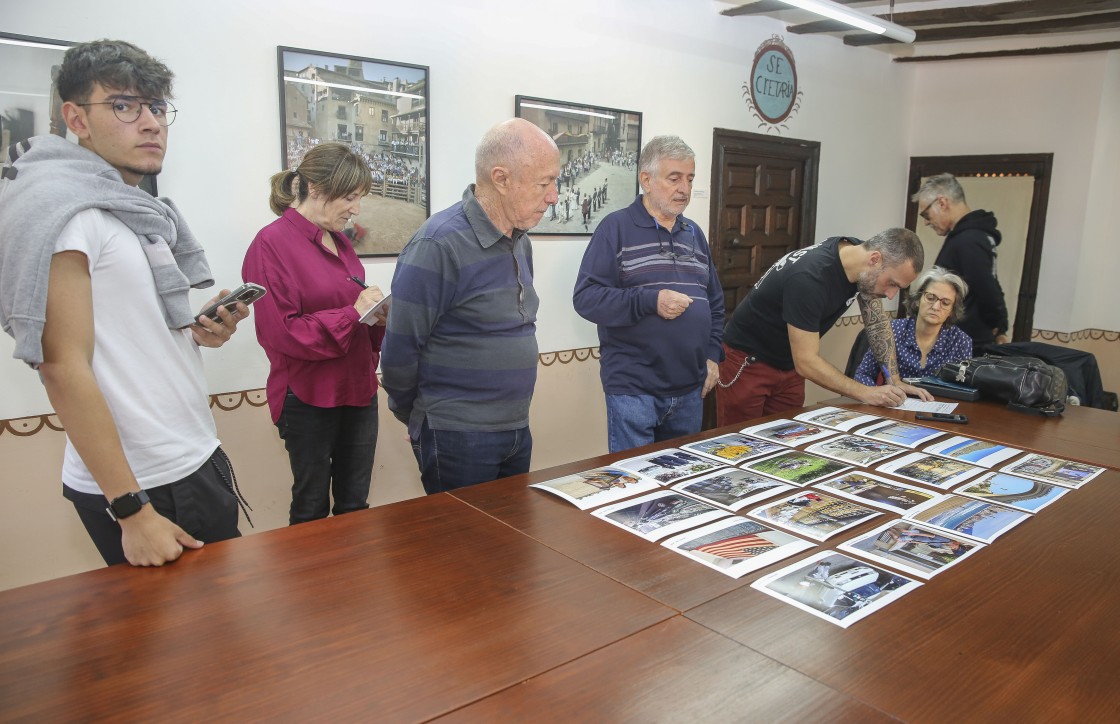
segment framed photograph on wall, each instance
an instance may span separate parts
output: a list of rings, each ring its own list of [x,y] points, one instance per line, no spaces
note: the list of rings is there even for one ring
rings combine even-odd
[[[5,33],[0,33],[0,150],[7,159],[9,146],[39,135],[54,134],[77,143],[77,138],[67,129],[62,113],[62,101],[57,91],[56,80],[65,52],[74,42]],[[151,195],[156,196],[155,176],[145,176],[139,186]]]
[[[561,174],[558,180],[558,203],[548,209],[540,223],[531,230],[532,235],[590,235],[607,214],[630,205],[638,192],[638,159],[641,147],[642,114],[638,112],[517,95],[515,99],[515,115],[530,121],[550,135],[556,143],[561,156]]]
[[[423,66],[278,46],[279,90],[283,168],[295,169],[311,146],[325,142],[344,142],[367,160],[373,175],[373,187],[350,231],[358,256],[396,256],[430,214],[429,189],[428,96],[429,68]]]

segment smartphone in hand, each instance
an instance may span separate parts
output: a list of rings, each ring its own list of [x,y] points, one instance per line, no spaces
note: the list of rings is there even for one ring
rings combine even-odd
[[[195,324],[202,317],[207,317],[216,322],[221,322],[218,312],[218,306],[225,306],[229,311],[233,311],[232,307],[238,302],[250,305],[266,294],[266,289],[262,286],[252,283],[245,283],[212,304],[203,309],[195,318]]]

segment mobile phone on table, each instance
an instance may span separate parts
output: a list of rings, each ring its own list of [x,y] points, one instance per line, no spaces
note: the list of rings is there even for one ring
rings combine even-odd
[[[933,421],[966,424],[968,423],[968,416],[961,414],[931,413],[924,413],[920,412],[915,414],[916,420],[929,421]]]
[[[232,306],[238,302],[250,305],[266,294],[266,289],[262,286],[252,283],[245,283],[205,308],[195,317],[196,324],[201,317],[207,317],[216,322],[221,322],[218,312],[218,306],[226,306],[227,310],[233,312]]]

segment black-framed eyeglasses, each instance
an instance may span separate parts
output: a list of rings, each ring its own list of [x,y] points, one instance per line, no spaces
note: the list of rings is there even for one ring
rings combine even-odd
[[[941,298],[931,292],[925,292],[922,296],[927,303],[932,307],[936,307],[939,306],[945,308],[951,308],[954,303],[954,300],[947,298]]]
[[[927,221],[929,220],[928,213],[930,209],[938,200],[941,197],[939,196],[933,199],[925,208],[919,212],[919,216],[923,219]]]
[[[124,123],[134,123],[139,119],[144,108],[148,109],[159,125],[167,127],[173,123],[178,110],[168,101],[161,99],[148,100],[133,96],[116,96],[108,100],[74,104],[83,107],[95,105],[109,105],[117,119]]]

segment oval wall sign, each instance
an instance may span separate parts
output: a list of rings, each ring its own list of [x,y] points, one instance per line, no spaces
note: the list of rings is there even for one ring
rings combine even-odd
[[[762,43],[756,52],[749,80],[744,86],[744,95],[749,106],[759,120],[772,125],[782,124],[799,106],[800,92],[798,88],[797,71],[793,53],[780,37],[775,35]]]

